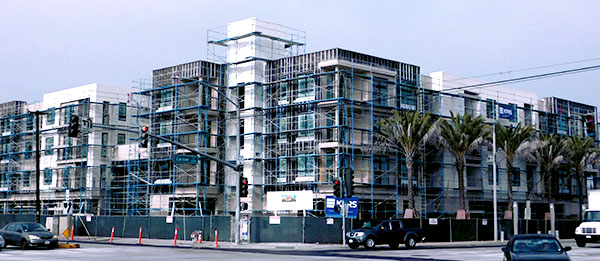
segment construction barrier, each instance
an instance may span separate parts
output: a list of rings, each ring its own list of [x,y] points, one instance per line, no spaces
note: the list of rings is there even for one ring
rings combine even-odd
[[[175,228],[174,237],[174,247],[177,247],[177,238],[178,230],[179,229]]]
[[[113,225],[111,232],[110,243],[113,243],[114,234],[115,228]]]

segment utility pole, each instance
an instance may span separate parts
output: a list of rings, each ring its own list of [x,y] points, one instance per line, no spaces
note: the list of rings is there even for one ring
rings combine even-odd
[[[36,151],[35,155],[36,165],[36,194],[36,222],[39,223],[41,222],[41,213],[40,190],[40,135],[40,115],[44,115],[46,113],[38,111],[30,112],[30,113],[35,116],[36,126],[35,141],[36,147],[35,151]]]

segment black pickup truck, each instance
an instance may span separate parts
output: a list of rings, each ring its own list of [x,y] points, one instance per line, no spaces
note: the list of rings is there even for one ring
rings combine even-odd
[[[360,229],[353,230],[346,233],[345,239],[349,247],[356,250],[360,245],[364,245],[366,248],[371,249],[380,244],[389,244],[390,248],[396,249],[403,242],[407,248],[414,248],[418,242],[424,240],[422,228],[405,228],[404,223],[399,220],[389,220],[383,222],[372,228],[368,227],[364,227]]]

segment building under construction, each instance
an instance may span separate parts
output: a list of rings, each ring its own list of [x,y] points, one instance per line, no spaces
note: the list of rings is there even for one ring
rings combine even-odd
[[[518,123],[535,126],[538,131],[547,132],[560,129],[560,121],[568,122],[582,133],[589,134],[580,115],[566,114],[548,110],[547,102],[540,102],[536,94],[498,86],[491,88],[463,88],[478,83],[474,80],[442,73],[422,74],[419,66],[338,48],[305,53],[305,32],[251,18],[208,32],[208,61],[196,61],[154,70],[152,83],[124,91],[98,88],[97,93],[120,93],[113,98],[76,97],[59,102],[59,95],[44,97],[44,105],[29,105],[30,110],[55,111],[53,124],[43,126],[43,149],[54,153],[43,157],[44,179],[48,168],[49,183],[44,180],[42,199],[48,214],[64,210],[58,204],[66,200],[67,189],[75,211],[105,215],[197,215],[230,214],[236,209],[235,188],[239,180],[238,171],[169,142],[151,138],[148,146],[140,146],[137,133],[141,126],[149,126],[151,134],[182,144],[194,150],[243,167],[241,173],[249,182],[249,194],[241,200],[250,206],[244,213],[250,215],[271,215],[267,200],[267,193],[285,191],[310,191],[314,195],[312,211],[279,211],[281,215],[325,215],[325,197],[333,194],[333,180],[342,179],[359,199],[359,218],[387,218],[402,214],[407,204],[408,181],[404,159],[397,153],[376,152],[373,147],[378,121],[390,116],[393,110],[414,110],[448,118],[451,112],[478,115],[491,122],[497,118],[500,106],[512,116],[500,119],[499,124],[514,126]],[[4,212],[32,212],[31,182],[26,183],[35,167],[32,162],[33,122],[24,102],[13,102],[0,107],[2,181],[0,185]],[[452,154],[436,145],[425,145],[420,148],[415,167],[416,208],[423,217],[454,216],[458,203],[458,179]],[[491,145],[469,152],[465,172],[468,206],[471,217],[491,218],[492,182]],[[515,165],[512,188],[517,202],[534,201],[533,216],[542,217],[548,202],[540,192],[542,184],[537,162],[520,162]],[[576,196],[577,189],[574,177],[566,175],[555,193],[557,213],[564,216],[577,213]],[[93,120],[93,128],[75,139],[63,138],[68,117],[73,113]],[[507,205],[507,171],[500,153],[498,178],[500,207]],[[598,177],[598,170],[588,169],[589,177]],[[57,145],[47,146],[52,132]],[[593,118],[596,123],[596,108],[591,106]],[[46,106],[46,99],[57,100]],[[126,116],[121,122],[123,109]]]

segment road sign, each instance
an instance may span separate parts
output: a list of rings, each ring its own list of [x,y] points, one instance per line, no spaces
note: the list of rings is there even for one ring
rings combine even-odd
[[[175,155],[174,161],[175,163],[188,164],[197,164],[198,162],[198,158],[197,156],[185,155]]]
[[[327,217],[342,217],[340,212],[335,211],[335,206],[338,205],[340,210],[342,206],[343,199],[330,196],[326,196],[326,204],[325,213]],[[347,213],[346,217],[353,218],[357,218],[358,214],[358,197],[352,197],[350,198],[345,198],[345,204],[347,209]]]

